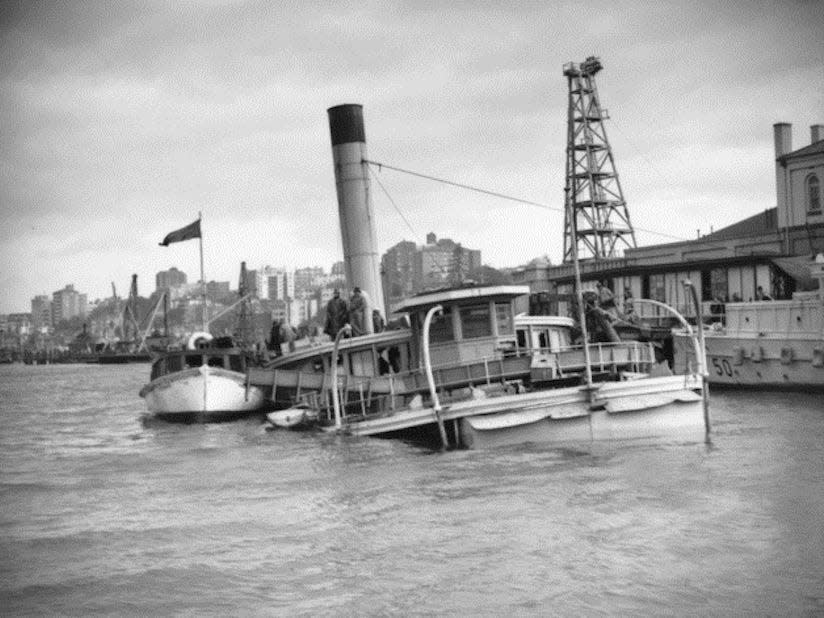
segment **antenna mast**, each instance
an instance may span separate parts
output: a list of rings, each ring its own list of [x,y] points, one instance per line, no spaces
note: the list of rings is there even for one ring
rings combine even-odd
[[[563,71],[568,80],[568,135],[566,165],[566,188],[564,251],[563,263],[573,262],[574,246],[580,259],[600,259],[619,256],[619,249],[636,247],[636,241],[614,163],[613,154],[602,122],[608,118],[607,112],[600,106],[595,79],[602,66],[598,58],[591,56],[581,63],[566,63]]]

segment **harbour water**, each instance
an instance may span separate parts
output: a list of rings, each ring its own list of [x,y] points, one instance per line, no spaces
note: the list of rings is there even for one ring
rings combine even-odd
[[[407,614],[496,615],[824,615],[824,394],[719,391],[712,396],[713,443],[607,444],[561,449],[532,445],[494,450],[438,453],[398,441],[342,437],[312,433],[266,432],[258,420],[222,424],[181,426],[140,420],[145,406],[136,394],[147,377],[148,365],[1,366],[0,370],[0,606],[4,615],[364,615]]]

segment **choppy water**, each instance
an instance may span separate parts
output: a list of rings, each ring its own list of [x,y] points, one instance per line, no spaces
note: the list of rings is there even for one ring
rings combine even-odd
[[[0,610],[3,614],[232,615],[383,615],[387,614],[534,615],[824,615],[824,396],[780,393],[714,393],[712,444],[601,445],[573,450],[534,446],[441,454],[396,441],[264,431],[259,421],[183,426],[140,422],[144,404],[137,396],[149,366],[13,366],[0,367]]]

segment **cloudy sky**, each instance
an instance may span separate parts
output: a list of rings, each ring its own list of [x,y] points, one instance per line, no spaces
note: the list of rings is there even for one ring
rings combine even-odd
[[[0,9],[2,147],[0,151],[0,313],[28,311],[34,294],[49,294],[71,282],[91,299],[109,295],[112,280],[126,294],[131,273],[138,273],[141,294],[152,292],[155,272],[176,266],[198,279],[197,241],[158,247],[163,236],[203,215],[206,278],[236,282],[239,265],[329,266],[342,255],[326,108],[343,103],[363,104],[370,159],[547,205],[527,206],[384,170],[374,192],[381,252],[403,239],[421,243],[429,230],[482,251],[485,263],[511,267],[543,254],[558,262],[562,253],[567,87],[562,64],[597,54],[605,67],[597,79],[602,104],[611,114],[606,126],[633,224],[642,245],[719,228],[775,205],[772,123],[792,122],[794,149],[809,144],[809,124],[824,123],[824,5],[821,1],[653,2],[369,2],[206,1],[124,2],[2,2]]]

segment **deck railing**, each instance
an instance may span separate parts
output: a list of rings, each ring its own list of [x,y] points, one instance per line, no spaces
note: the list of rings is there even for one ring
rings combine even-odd
[[[439,397],[446,403],[469,397],[469,387],[479,387],[488,392],[505,391],[520,387],[525,381],[543,384],[542,388],[551,388],[553,382],[562,381],[566,385],[571,380],[582,377],[586,366],[582,346],[568,346],[558,349],[513,350],[500,356],[482,358],[469,363],[450,363],[433,367],[433,376]],[[429,389],[425,374],[418,369],[379,376],[357,376],[345,374],[338,377],[337,386],[342,420],[349,416],[363,417],[375,414],[389,413],[419,397],[421,406],[429,397]],[[632,341],[589,344],[592,370],[601,374],[617,375],[624,371],[640,373],[648,370],[655,360],[651,344]],[[293,402],[298,405],[305,405],[318,410],[326,421],[333,420],[333,399],[328,378],[321,380],[321,388],[295,392]],[[534,360],[539,358],[550,363],[552,371],[548,377],[535,373]],[[299,375],[288,384],[302,384]],[[309,379],[302,381],[308,387]],[[544,362],[538,370],[547,366]]]

